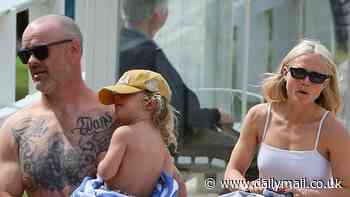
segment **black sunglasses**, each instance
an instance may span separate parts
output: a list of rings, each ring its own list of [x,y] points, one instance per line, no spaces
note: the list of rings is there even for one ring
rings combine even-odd
[[[321,84],[327,79],[331,76],[327,75],[312,71],[309,71],[303,68],[297,67],[291,67],[290,65],[289,70],[290,72],[292,77],[296,79],[302,80],[306,78],[306,76],[308,76],[310,81],[316,84]]]
[[[47,44],[34,46],[30,48],[24,48],[19,50],[17,54],[21,60],[23,64],[28,64],[29,59],[31,55],[34,55],[37,59],[42,60],[46,60],[44,59],[48,58],[48,47],[51,46],[69,42],[73,41],[70,39],[68,40],[64,40],[51,43]]]

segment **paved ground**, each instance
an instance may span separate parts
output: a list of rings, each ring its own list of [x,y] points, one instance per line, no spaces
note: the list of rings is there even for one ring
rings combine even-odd
[[[212,190],[209,190],[205,189],[204,184],[203,174],[188,174],[185,176],[186,180],[186,184],[188,195],[188,197],[217,197],[218,195],[218,193]]]

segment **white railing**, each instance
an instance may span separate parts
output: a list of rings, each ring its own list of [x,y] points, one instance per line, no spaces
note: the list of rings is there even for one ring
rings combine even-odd
[[[235,121],[233,126],[236,131],[239,131],[240,125],[243,119],[246,114],[246,110],[249,110],[249,104],[252,105],[258,103],[263,103],[264,99],[261,95],[253,92],[249,92],[242,89],[218,88],[199,88],[194,90],[199,98],[202,107],[215,108],[219,108],[227,112],[234,117]],[[239,111],[239,114],[235,113]]]

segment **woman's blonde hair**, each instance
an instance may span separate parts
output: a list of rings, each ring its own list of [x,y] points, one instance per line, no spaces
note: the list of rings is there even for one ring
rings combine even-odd
[[[285,56],[280,64],[277,73],[268,73],[269,77],[264,80],[262,86],[262,93],[265,99],[269,102],[283,102],[287,100],[286,82],[284,78],[284,72],[285,67],[288,67],[288,63],[298,57],[302,55],[309,54],[316,54],[320,55],[322,59],[324,59],[328,68],[328,73],[330,77],[329,82],[322,91],[319,96],[314,102],[324,108],[336,114],[339,110],[341,101],[340,100],[340,94],[337,76],[336,65],[333,60],[332,56],[328,49],[318,41],[308,40],[304,39],[297,45]]]
[[[156,103],[156,107],[152,114],[152,121],[155,127],[159,129],[161,133],[162,138],[165,144],[169,146],[173,146],[176,150],[177,145],[176,134],[175,126],[176,118],[174,114],[175,110],[170,104],[165,97],[162,96],[156,93],[148,92],[146,92],[145,101],[149,101],[151,100],[155,102]]]

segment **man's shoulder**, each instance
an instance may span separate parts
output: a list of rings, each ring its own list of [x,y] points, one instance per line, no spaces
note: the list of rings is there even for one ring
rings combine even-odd
[[[29,127],[32,125],[33,121],[37,117],[45,115],[45,114],[39,111],[43,111],[43,109],[41,109],[37,103],[35,103],[31,105],[23,108],[15,112],[5,119],[5,120],[1,126],[1,128],[0,132],[3,132],[12,135],[15,139],[17,141],[19,140],[19,136]]]
[[[96,114],[96,115],[100,114],[111,113],[109,114],[114,113],[114,106],[112,105],[104,105],[100,103],[91,103],[90,105],[86,105],[86,106],[82,112],[83,113],[87,113],[92,115]]]
[[[18,123],[22,121],[22,120],[31,119],[42,118],[46,119],[46,118],[50,119],[56,116],[58,116],[57,115],[53,109],[47,106],[43,105],[43,103],[39,101],[31,105],[23,108],[12,114],[5,120],[4,124],[9,124],[13,125],[14,123]],[[92,102],[88,104],[76,114],[80,117],[89,117],[93,118],[102,117],[108,117],[108,119],[114,119],[113,114],[113,107],[111,106],[103,105],[97,102],[96,103]]]
[[[156,45],[156,43],[151,40],[144,39],[140,38],[132,40],[125,40],[123,43],[121,40],[120,51],[121,53],[125,52],[124,53],[132,51],[135,52],[145,52],[149,53],[149,51],[156,51],[160,48]]]
[[[31,105],[25,107],[17,111],[12,114],[6,119],[5,123],[8,122],[15,122],[21,119],[28,117],[32,117],[41,112],[44,112],[44,108],[40,107],[40,104],[37,102],[36,102]]]
[[[156,43],[152,40],[148,38],[140,32],[124,29],[121,34],[120,41],[120,52],[134,50],[151,49],[156,50],[158,47]]]

